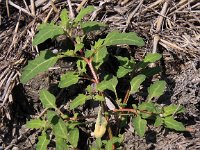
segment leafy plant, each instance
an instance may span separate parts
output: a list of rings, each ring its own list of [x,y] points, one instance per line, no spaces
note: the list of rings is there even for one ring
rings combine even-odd
[[[149,64],[160,60],[162,56],[157,53],[148,53],[142,61],[136,62],[131,55],[123,57],[107,50],[114,45],[127,45],[144,46],[144,42],[143,39],[133,32],[123,33],[116,31],[109,32],[106,37],[99,38],[98,40],[92,42],[88,49],[88,43],[86,43],[88,36],[96,31],[106,27],[106,25],[100,22],[90,21],[84,22],[83,18],[94,10],[94,6],[89,6],[86,8],[82,9],[74,20],[69,18],[67,9],[62,10],[60,17],[61,20],[59,24],[49,23],[40,24],[38,28],[39,32],[34,36],[33,45],[37,45],[42,43],[48,39],[54,40],[57,36],[64,35],[72,42],[74,48],[54,54],[49,50],[41,51],[39,56],[35,59],[29,61],[27,66],[23,69],[20,81],[24,84],[42,72],[47,71],[50,67],[54,66],[57,61],[66,57],[74,57],[77,65],[77,69],[73,71],[69,71],[64,74],[62,74],[58,85],[59,88],[68,88],[73,85],[80,84],[80,81],[89,80],[85,93],[80,93],[71,101],[68,111],[74,112],[74,117],[71,118],[60,111],[56,104],[56,97],[45,89],[40,90],[39,96],[44,107],[48,111],[39,119],[33,119],[27,122],[27,127],[33,129],[38,129],[42,132],[38,139],[36,149],[46,149],[51,140],[55,137],[56,145],[56,149],[67,149],[70,147],[77,148],[79,139],[78,117],[75,112],[78,107],[84,105],[86,101],[90,100],[99,101],[100,106],[98,115],[95,123],[94,136],[96,140],[97,147],[91,147],[91,149],[101,149],[102,146],[107,149],[112,149],[113,145],[114,144],[122,142],[122,137],[112,137],[112,131],[109,127],[109,118],[113,113],[120,116],[123,113],[129,114],[132,119],[133,125],[137,134],[141,137],[143,137],[147,129],[148,120],[155,120],[154,127],[162,126],[179,131],[184,131],[185,129],[182,123],[175,120],[173,115],[184,112],[184,107],[173,104],[162,108],[155,102],[165,91],[166,83],[167,82],[158,80],[151,84],[147,89],[148,94],[146,101],[140,102],[133,100],[132,95],[136,95],[140,92],[145,92],[142,87],[146,87],[145,81],[150,80],[153,75],[157,74],[161,70],[157,67],[149,68]],[[111,57],[119,63],[114,73],[108,72],[104,72],[102,68],[109,63]],[[126,80],[128,84],[125,84],[128,90],[124,94],[118,86],[120,82],[120,79]],[[112,96],[115,100],[113,105],[111,101],[107,102],[106,103],[107,95],[112,92],[116,96]],[[110,140],[101,140],[106,132],[108,130]],[[76,29],[82,30],[83,34],[75,35],[73,34]],[[112,105],[112,109],[108,111],[105,111],[106,105]],[[120,98],[122,94],[124,98]]]

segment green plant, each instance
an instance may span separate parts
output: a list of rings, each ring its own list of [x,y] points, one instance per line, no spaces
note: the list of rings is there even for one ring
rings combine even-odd
[[[154,75],[160,72],[159,67],[149,68],[149,64],[161,60],[161,55],[157,53],[152,54],[148,53],[142,61],[136,62],[130,54],[126,57],[124,57],[108,52],[108,48],[114,45],[128,45],[143,46],[144,42],[142,38],[137,36],[137,34],[133,32],[127,33],[121,33],[118,31],[113,31],[107,34],[105,38],[99,39],[93,43],[88,47],[88,43],[84,43],[91,33],[107,26],[101,22],[89,21],[85,22],[83,21],[84,16],[94,11],[94,7],[90,6],[86,8],[82,9],[75,19],[73,20],[69,18],[67,10],[62,10],[60,17],[61,21],[58,25],[54,23],[46,23],[39,25],[38,30],[40,31],[34,36],[33,45],[38,45],[50,38],[54,40],[57,36],[66,35],[67,37],[73,44],[74,49],[70,49],[54,54],[48,50],[41,51],[39,56],[33,60],[29,61],[27,66],[23,70],[21,78],[21,83],[25,84],[28,81],[40,73],[46,71],[56,63],[60,59],[67,57],[72,57],[76,58],[77,69],[73,71],[69,71],[62,75],[61,76],[58,86],[60,88],[67,88],[80,82],[86,80],[90,82],[85,90],[85,93],[79,93],[77,97],[70,103],[69,111],[76,110],[77,107],[84,105],[87,100],[99,101],[100,107],[95,126],[94,135],[97,139],[97,143],[99,143],[99,150],[103,144],[106,147],[111,147],[115,144],[120,141],[117,137],[113,137],[112,131],[109,127],[109,118],[113,113],[119,116],[123,113],[133,117],[133,125],[138,135],[142,137],[144,136],[147,129],[147,120],[154,120],[154,126],[162,126],[179,131],[184,131],[185,127],[179,122],[174,119],[174,115],[180,113],[184,112],[184,108],[174,104],[162,107],[156,103],[154,99],[158,98],[165,92],[166,82],[157,80],[149,86],[147,90],[148,94],[146,101],[139,103],[133,100],[132,95],[136,95],[144,89],[145,87],[141,89],[142,85]],[[53,137],[48,136],[52,133],[55,137],[56,141],[56,149],[66,149],[69,147],[77,147],[79,138],[78,119],[78,114],[74,113],[74,117],[72,118],[62,113],[56,105],[56,97],[46,90],[44,89],[39,92],[40,99],[44,107],[48,111],[39,119],[34,119],[27,122],[27,127],[29,128],[42,130],[41,134],[38,138],[37,149],[46,149],[50,141]],[[102,70],[102,66],[108,63],[111,57],[119,63],[118,68],[115,73],[105,72]],[[119,78],[128,81],[127,87],[129,87],[125,94],[121,94],[125,98],[119,98],[120,91],[116,88],[119,82]],[[106,96],[110,93],[106,91],[109,91],[115,95],[115,106],[113,105],[107,112],[106,105],[110,106],[106,102]],[[102,142],[100,139],[105,133],[108,130],[110,140]],[[73,35],[73,30],[82,29],[83,34],[78,35]],[[126,123],[127,119],[125,119],[120,121]],[[93,85],[97,87],[94,89]],[[128,102],[132,104],[131,107]]]

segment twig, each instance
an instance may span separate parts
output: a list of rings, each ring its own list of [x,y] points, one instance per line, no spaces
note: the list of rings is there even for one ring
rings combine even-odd
[[[10,14],[8,2],[10,0],[6,0],[6,6],[8,18],[9,16],[10,18]]]
[[[55,5],[53,0],[51,0],[50,3],[53,9],[57,14],[58,12],[58,10]]]
[[[123,31],[125,31],[129,25],[131,21],[131,20],[139,9],[142,5],[144,1],[145,0],[140,0],[140,3],[138,5],[128,17],[127,21],[126,22],[126,26]]]
[[[48,20],[53,10],[53,8],[51,8],[47,16],[44,21],[45,24]]]
[[[35,15],[35,4],[34,0],[30,0],[31,6],[31,12],[34,17]]]
[[[34,16],[25,9],[17,5],[11,1],[10,0],[8,1],[10,5],[23,12],[33,17]]]
[[[147,10],[153,8],[158,5],[163,3],[165,1],[163,0],[158,0],[156,1],[152,4],[142,11],[142,13],[146,12]]]
[[[70,14],[69,14],[72,19],[76,17],[75,16],[72,8],[71,1],[69,0],[67,0],[69,8]]]
[[[81,2],[76,10],[76,12],[79,12],[83,6],[88,0],[82,0],[82,2]]]

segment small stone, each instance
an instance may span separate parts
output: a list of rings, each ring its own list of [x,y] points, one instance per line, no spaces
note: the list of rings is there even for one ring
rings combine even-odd
[[[19,150],[19,148],[17,147],[13,147],[12,150]]]

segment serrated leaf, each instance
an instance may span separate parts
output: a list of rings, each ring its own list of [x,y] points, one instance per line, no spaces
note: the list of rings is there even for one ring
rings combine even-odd
[[[181,113],[185,111],[184,107],[179,105],[172,104],[168,106],[166,106],[164,107],[164,111],[163,116],[168,116],[173,114],[176,113],[176,114]]]
[[[138,75],[131,80],[130,82],[131,88],[130,93],[132,94],[137,92],[139,88],[143,81],[144,82],[146,78],[146,76],[142,74],[141,74],[139,75]]]
[[[36,145],[36,150],[47,150],[47,146],[50,142],[50,140],[48,136],[44,131],[41,136],[38,137],[38,143]]]
[[[94,55],[93,61],[96,69],[98,70],[99,67],[104,63],[106,58],[108,55],[107,48],[104,46],[99,49],[97,51]]]
[[[112,150],[113,148],[113,144],[111,140],[110,140],[106,142],[105,149],[108,150]]]
[[[163,121],[161,117],[159,116],[157,116],[155,120],[154,126],[157,127],[161,126],[163,123]]]
[[[42,43],[48,39],[51,38],[51,39],[59,35],[65,34],[64,33],[63,29],[59,26],[52,24],[46,23],[42,25],[42,29],[40,26],[39,31],[35,36],[33,40],[33,46],[35,46]]]
[[[77,75],[73,72],[67,72],[67,73],[61,76],[61,79],[58,86],[61,88],[65,88],[77,83],[79,79],[79,76]]]
[[[33,78],[40,73],[46,71],[56,63],[58,59],[58,57],[55,57],[55,56],[52,52],[48,51],[41,51],[39,56],[34,59],[29,61],[27,66],[23,69],[22,74],[20,79],[21,83],[25,84],[28,81]]]
[[[98,41],[96,41],[94,45],[94,49],[99,49],[102,45],[104,41],[104,39],[98,39]]]
[[[81,10],[77,16],[74,21],[76,23],[80,22],[83,18],[84,16],[94,11],[95,10],[94,6],[88,6],[85,8],[81,9]]]
[[[112,31],[114,32],[111,32],[107,35],[105,40],[104,43],[105,46],[118,45],[126,44],[129,45],[144,46],[145,43],[144,42],[142,38],[138,36],[137,35],[137,34],[133,32],[125,33],[121,33],[117,31]]]
[[[152,63],[153,63],[161,59],[162,55],[158,53],[148,53],[145,57],[143,61],[145,62]]]
[[[36,129],[44,128],[46,124],[46,121],[44,120],[36,119],[32,119],[26,123],[26,126],[27,128]]]
[[[148,118],[153,115],[148,113],[155,113],[156,111],[156,109],[153,103],[151,102],[142,102],[138,107],[139,110],[142,111],[147,111],[147,113],[143,112],[145,113],[141,112],[142,118]]]
[[[149,102],[151,99],[156,97],[157,98],[161,96],[164,92],[166,87],[166,82],[164,81],[156,81],[155,83],[151,84],[151,85],[148,89],[148,94],[149,94],[147,99],[148,99]]]
[[[51,121],[52,125],[53,123],[53,131],[56,138],[58,137],[59,138],[67,139],[68,136],[67,135],[68,131],[67,133],[67,128],[64,121],[62,120],[63,119],[57,116],[54,116],[52,120]]]
[[[66,143],[65,139],[57,137],[56,138],[56,150],[67,150],[68,149],[68,145]]]
[[[75,108],[84,104],[85,104],[86,100],[87,102],[88,97],[87,96],[83,94],[79,94],[70,104],[70,110],[75,109]]]
[[[172,116],[168,117],[167,116],[164,120],[164,123],[167,128],[173,129],[177,131],[185,131],[186,130],[183,124],[182,123],[175,120],[174,120]]]
[[[79,132],[78,128],[73,128],[75,129],[70,130],[69,135],[69,142],[75,149],[77,147],[79,139]]]
[[[45,108],[56,108],[56,103],[55,105],[56,100],[55,96],[46,90],[45,89],[41,89],[43,90],[40,90],[39,95],[39,97],[42,103]]]
[[[80,51],[84,46],[84,44],[83,43],[79,43],[75,45],[75,52]]]
[[[113,91],[115,94],[116,90],[116,87],[118,83],[118,81],[116,77],[114,76],[110,77],[108,77],[106,78],[98,84],[97,85],[97,90],[102,91],[106,90],[107,89]]]
[[[81,27],[85,33],[91,32],[92,31],[99,30],[104,27],[106,27],[106,25],[104,23],[95,21],[89,21],[81,23]]]
[[[147,121],[143,119],[138,115],[137,117],[133,119],[133,122],[134,128],[137,133],[140,137],[143,137],[146,131],[147,125]]]
[[[60,16],[61,20],[60,26],[61,25],[64,29],[68,28],[69,24],[69,20],[68,11],[65,9],[64,8],[61,12]]]

